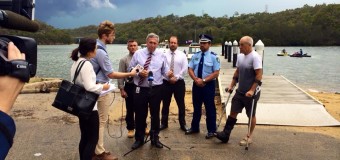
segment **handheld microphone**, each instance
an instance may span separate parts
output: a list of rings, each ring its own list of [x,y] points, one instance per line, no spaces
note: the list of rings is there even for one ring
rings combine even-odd
[[[154,80],[153,73],[151,70],[148,74],[148,81],[153,81]]]
[[[150,71],[149,70],[148,77],[149,86],[152,87],[152,81],[154,80],[153,73],[154,72]]]
[[[5,10],[0,10],[0,26],[10,29],[20,30],[25,31],[31,32],[35,32],[39,30],[39,24],[25,17],[15,13],[11,11]]]

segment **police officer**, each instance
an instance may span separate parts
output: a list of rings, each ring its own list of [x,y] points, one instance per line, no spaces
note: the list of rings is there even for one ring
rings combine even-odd
[[[215,92],[215,88],[216,78],[218,77],[220,68],[220,63],[216,53],[209,50],[213,38],[211,36],[204,34],[199,35],[200,51],[194,54],[189,63],[188,71],[190,76],[194,81],[192,89],[192,97],[194,109],[193,118],[191,124],[191,128],[186,131],[186,135],[195,133],[199,133],[200,130],[199,125],[201,117],[202,112],[201,111],[202,104],[203,102],[205,107],[206,113],[206,123],[208,132],[206,136],[206,139],[213,137],[216,131],[216,110],[214,100]]]

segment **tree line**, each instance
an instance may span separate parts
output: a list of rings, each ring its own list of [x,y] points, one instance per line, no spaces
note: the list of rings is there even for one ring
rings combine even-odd
[[[147,34],[153,32],[159,35],[161,41],[168,39],[172,35],[178,36],[180,45],[186,45],[186,40],[191,40],[198,41],[198,35],[202,33],[211,34],[214,38],[213,43],[220,44],[229,41],[239,40],[242,36],[247,35],[252,36],[256,42],[260,39],[268,46],[331,46],[340,45],[340,17],[340,4],[323,4],[319,5],[311,6],[306,5],[301,8],[293,9],[288,9],[284,11],[273,13],[261,12],[249,14],[240,14],[236,13],[230,17],[226,15],[222,17],[212,17],[207,14],[201,16],[197,16],[192,14],[181,17],[173,14],[148,18],[132,21],[128,23],[121,23],[115,24],[116,28],[116,38],[114,43],[121,44],[126,43],[128,39],[135,39],[140,43],[144,43]],[[40,30],[35,33],[0,29],[1,34],[8,34],[32,37],[40,44],[65,44],[76,43],[76,39],[80,37],[90,37],[97,38],[97,25],[92,25],[71,29],[57,29],[43,22],[37,21],[40,26]]]

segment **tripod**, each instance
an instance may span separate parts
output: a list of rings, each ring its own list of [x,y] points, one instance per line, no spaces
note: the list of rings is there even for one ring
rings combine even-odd
[[[149,135],[147,135],[144,140],[144,142],[142,146],[148,142],[152,140],[149,138]],[[124,157],[132,152],[137,149],[140,148],[139,146],[138,148],[132,149],[123,155]],[[171,150],[171,148],[164,144],[160,142],[159,142],[161,145],[170,150]]]

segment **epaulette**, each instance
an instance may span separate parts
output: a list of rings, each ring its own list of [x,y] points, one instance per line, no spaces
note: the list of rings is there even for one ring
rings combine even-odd
[[[211,51],[211,55],[212,54],[216,56],[217,54],[215,52]]]

